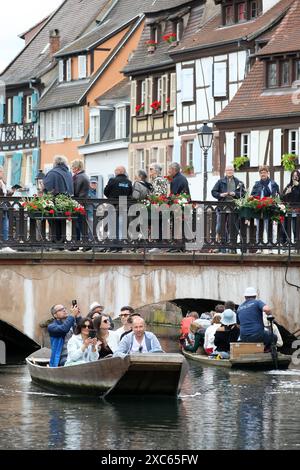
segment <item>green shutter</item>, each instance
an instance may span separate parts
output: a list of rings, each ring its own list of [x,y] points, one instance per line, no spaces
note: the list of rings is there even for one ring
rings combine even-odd
[[[32,184],[35,185],[36,183],[35,179],[38,173],[39,169],[40,158],[40,154],[39,149],[34,149],[32,152]]]
[[[34,92],[32,95],[32,121],[35,122],[37,121],[37,111],[34,110],[36,107],[37,106],[39,97],[37,92]]]
[[[22,124],[23,120],[23,93],[21,93],[17,96],[14,96],[13,99],[13,122],[17,124]]]
[[[17,184],[20,184],[21,177],[22,163],[23,153],[21,152],[17,152],[13,154],[12,161],[12,170],[11,186],[13,186]]]

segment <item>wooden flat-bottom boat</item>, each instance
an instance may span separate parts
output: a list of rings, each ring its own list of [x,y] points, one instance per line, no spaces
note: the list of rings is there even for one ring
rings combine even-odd
[[[30,374],[33,382],[53,390],[59,391],[64,393],[92,395],[159,395],[178,396],[188,368],[187,362],[181,354],[139,354],[127,356],[123,359],[118,357],[105,358],[99,361],[67,367],[50,368],[49,363],[51,351],[45,348],[34,353],[26,359]]]
[[[259,353],[240,356],[239,358],[233,359],[214,359],[209,357],[205,355],[183,351],[184,356],[189,359],[196,361],[204,365],[219,367],[242,369],[263,370],[272,370],[275,368],[271,353]],[[291,356],[289,356],[278,353],[278,369],[287,369],[291,361]]]

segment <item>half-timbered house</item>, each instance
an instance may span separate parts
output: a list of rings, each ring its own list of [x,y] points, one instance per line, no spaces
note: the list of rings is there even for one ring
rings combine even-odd
[[[259,165],[266,165],[270,167],[272,177],[276,180],[282,190],[290,178],[290,171],[284,171],[282,164],[282,156],[286,154],[299,155],[300,109],[300,93],[299,89],[300,81],[300,0],[295,0],[290,7],[281,23],[267,36],[263,38],[264,43],[257,44],[257,50],[255,56],[255,62],[250,73],[232,101],[222,112],[217,115],[214,121],[225,144],[227,150],[223,160],[229,162],[241,154],[250,158],[250,167],[238,174],[247,182],[247,187],[251,188],[258,176]]]
[[[173,161],[174,133],[174,119],[176,107],[176,70],[175,65],[170,57],[170,53],[180,42],[185,33],[190,20],[192,7],[197,4],[199,8],[199,18],[204,12],[204,1],[175,0],[171,2],[164,0],[158,0],[152,3],[151,7],[145,12],[146,18],[144,30],[137,49],[128,65],[124,70],[125,74],[131,78],[131,138],[129,150],[130,174],[132,178],[139,169],[148,170],[151,163],[159,163],[163,169],[163,173],[166,174],[168,162]]]
[[[174,145],[174,159],[183,165],[193,166],[195,174],[190,177],[191,192],[194,198],[203,199],[204,168],[202,152],[199,147],[197,136],[197,131],[204,122],[211,123],[216,115],[222,111],[226,113],[228,105],[234,97],[252,66],[254,60],[252,55],[267,41],[269,36],[278,25],[294,0],[269,1],[261,0],[216,0],[216,13],[205,24],[201,29],[197,28],[197,18],[200,14],[195,7],[191,13],[195,19],[189,23],[190,33],[177,48],[172,51],[171,56],[176,63],[177,69],[177,115]],[[231,140],[224,150],[224,134],[215,129],[213,145],[209,152],[207,165],[208,181],[208,189],[207,198],[211,198],[210,191],[216,181],[224,172],[226,161],[224,154],[227,153],[227,163],[232,163],[234,155],[228,150],[232,144],[236,146],[236,155],[246,155],[250,150],[248,143],[248,132],[242,133],[235,143]]]

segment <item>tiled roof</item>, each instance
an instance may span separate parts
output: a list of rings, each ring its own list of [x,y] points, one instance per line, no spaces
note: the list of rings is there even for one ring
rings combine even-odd
[[[86,91],[90,83],[90,80],[82,80],[78,81],[63,83],[55,83],[41,98],[36,109],[41,111],[66,107],[77,105],[80,103],[80,99]]]
[[[292,94],[296,90],[288,89],[264,90],[264,65],[263,61],[257,60],[244,82],[232,100],[214,119],[216,123],[221,122],[260,119],[269,119],[279,117],[288,117],[296,115],[300,115],[300,104],[293,103]],[[297,96],[299,99],[299,92]]]
[[[49,48],[42,54],[49,42],[49,34],[51,30],[58,29],[60,33],[62,47],[65,46],[81,35],[98,16],[106,5],[111,3],[111,0],[65,0],[57,10],[51,15],[49,19],[29,43],[5,70],[0,77],[7,85],[11,85],[28,82],[31,78],[39,76],[40,70],[51,67],[51,60]]]
[[[198,29],[198,32],[182,41],[174,51],[180,53],[190,50],[194,50],[207,48],[214,46],[235,42],[239,40],[249,40],[253,39],[280,20],[294,0],[281,0],[262,15],[253,20],[229,26],[223,26],[221,12],[209,20],[203,27]]]
[[[155,68],[166,67],[170,65],[174,65],[173,61],[170,56],[170,52],[175,48],[167,42],[161,39],[156,48],[155,52],[151,54],[147,53],[147,47],[146,43],[151,39],[151,31],[149,25],[154,17],[147,15],[146,25],[145,26],[140,41],[136,50],[133,55],[133,56],[128,65],[124,68],[123,72],[127,74],[144,71]],[[195,24],[201,24],[201,18],[202,18],[205,6],[201,5],[196,6],[191,10],[191,14],[184,36],[190,32],[195,26]],[[165,35],[173,32],[171,23],[169,20],[166,30],[162,33]]]
[[[133,9],[133,0],[118,0],[118,1],[111,10],[104,18],[102,23],[92,30],[67,46],[59,51],[56,55],[57,57],[61,56],[89,50],[96,45],[100,44],[110,36],[111,34],[125,26],[139,16],[143,14],[144,9],[151,4],[153,0],[135,0]]]
[[[257,55],[259,56],[268,55],[276,53],[284,53],[298,51],[300,50],[300,0],[295,0],[293,4],[268,43]]]
[[[130,98],[131,89],[130,80],[126,78],[121,81],[121,82],[114,86],[98,98],[97,99],[97,100],[100,104],[106,101],[127,99]]]
[[[146,10],[145,8],[145,13],[151,13],[158,12],[171,9],[172,8],[180,7],[186,4],[190,3],[194,0],[151,0],[150,4]]]

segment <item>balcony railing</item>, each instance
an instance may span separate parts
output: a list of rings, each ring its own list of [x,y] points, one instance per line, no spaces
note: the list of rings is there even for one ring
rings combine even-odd
[[[39,213],[31,215],[25,211],[20,198],[2,198],[0,200],[0,248],[9,247],[23,251],[38,249],[54,249],[87,248],[97,251],[118,249],[131,250],[155,248],[207,253],[219,251],[221,252],[254,253],[258,250],[272,250],[274,254],[300,251],[300,205],[291,207],[284,220],[278,223],[266,218],[252,219],[241,218],[233,203],[203,202],[195,202],[184,211],[180,208],[173,209],[153,207],[151,212],[143,205],[138,205],[133,201],[119,204],[119,200],[79,200],[86,209],[88,215],[72,219],[62,213],[57,217],[50,216],[46,217]],[[8,223],[8,240],[5,240],[5,229]]]
[[[33,123],[28,123],[24,124],[14,124],[0,125],[0,148],[1,150],[6,148],[11,149],[19,148],[24,145],[36,142],[38,134],[38,129],[37,124]]]

